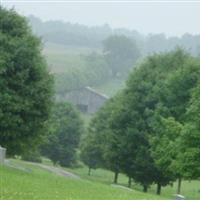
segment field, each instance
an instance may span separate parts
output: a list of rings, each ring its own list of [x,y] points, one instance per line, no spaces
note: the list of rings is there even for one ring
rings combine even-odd
[[[117,188],[101,183],[81,178],[79,179],[75,179],[67,177],[61,177],[33,165],[27,164],[23,162],[20,165],[20,169],[16,169],[12,167],[0,166],[0,172],[1,176],[0,185],[0,200],[9,200],[13,199],[18,200],[166,200],[166,198],[160,197],[153,195],[149,194],[145,194],[134,190],[130,191],[123,188]]]
[[[52,43],[47,42],[44,46],[43,53],[47,61],[50,71],[54,73],[61,73],[66,72],[70,69],[75,68],[79,68],[83,67],[85,63],[84,62],[83,55],[87,55],[93,52],[100,52],[100,50],[98,49],[93,49],[84,47],[80,47],[68,46]]]
[[[71,169],[67,169],[67,171],[72,172],[81,178],[76,179],[71,177],[62,177],[41,168],[30,163],[24,162],[17,160],[11,160],[10,162],[12,167],[4,166],[0,166],[0,200],[7,200],[15,199],[20,200],[51,200],[164,200],[171,199],[176,190],[176,183],[173,187],[169,186],[163,188],[161,197],[155,195],[155,186],[150,187],[149,193],[144,193],[139,190],[143,189],[137,184],[133,184],[132,191],[120,186],[126,186],[127,182],[127,177],[121,173],[119,177],[119,183],[120,187],[114,187],[111,185],[113,177],[113,173],[104,169],[93,170],[91,176],[88,176],[86,167]],[[184,194],[188,200],[200,200],[200,181],[184,181],[182,189]],[[48,160],[44,161],[48,165],[52,165]]]
[[[94,181],[100,182],[108,185],[112,183],[113,179],[113,173],[109,171],[101,169],[93,170],[91,176],[87,176],[87,170],[89,170],[85,167],[81,168],[73,169],[68,169],[68,171],[74,172],[74,173],[79,175],[79,176],[89,180]],[[183,181],[182,186],[182,193],[186,198],[186,200],[199,200],[200,198],[200,181],[196,181],[192,180],[193,181]],[[174,183],[173,186],[167,186],[162,188],[161,196],[166,198],[168,199],[172,199],[173,195],[176,194],[177,187],[177,183]],[[119,176],[119,184],[127,187],[128,179],[125,175],[121,174]],[[132,184],[132,189],[142,192],[142,188],[139,184],[133,183]],[[149,189],[148,193],[154,195],[156,190],[156,186],[154,185],[152,185]]]

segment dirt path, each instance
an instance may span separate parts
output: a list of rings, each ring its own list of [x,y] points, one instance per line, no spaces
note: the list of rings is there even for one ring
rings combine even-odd
[[[34,163],[34,165],[38,166],[51,172],[61,176],[74,178],[79,179],[80,179],[80,177],[72,173],[57,167],[49,166],[42,164]]]
[[[78,179],[80,179],[80,177],[72,173],[58,167],[50,166],[39,163],[29,162],[25,162],[26,164],[31,165],[37,166],[46,170],[60,176],[73,178]],[[23,166],[18,163],[14,163],[11,161],[10,163],[10,160],[6,160],[5,164],[10,167],[11,167],[24,171],[29,172],[33,171],[30,168],[26,167]]]
[[[111,184],[112,188],[113,187],[124,189],[129,191],[133,191],[133,189],[120,185],[115,184]]]

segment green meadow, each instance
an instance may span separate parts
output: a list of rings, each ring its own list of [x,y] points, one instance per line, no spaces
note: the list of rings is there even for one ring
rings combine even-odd
[[[43,53],[47,61],[49,69],[52,73],[62,73],[72,69],[79,69],[85,66],[84,58],[83,57],[93,52],[101,52],[101,50],[99,49],[95,49],[84,47],[69,46],[58,44],[47,42],[46,42],[44,46]]]
[[[27,165],[23,164],[23,166],[19,169],[14,168],[12,167],[0,166],[1,184],[0,199],[3,200],[61,200],[165,200],[166,198],[144,193],[136,191],[135,190],[131,191],[121,188],[116,188],[110,185],[104,184],[100,182],[81,178],[79,179],[75,179],[68,177],[62,177],[35,166]]]
[[[176,190],[176,182],[173,187],[169,186],[163,188],[161,196],[155,195],[155,187],[153,186],[150,188],[148,193],[143,193],[141,188],[138,184],[132,183],[132,190],[125,187],[128,180],[126,176],[121,173],[119,177],[119,185],[112,186],[113,173],[109,171],[101,169],[93,170],[91,176],[87,176],[87,168],[83,166],[78,168],[70,169],[64,169],[70,172],[72,172],[80,177],[76,179],[71,177],[62,177],[33,164],[27,162],[16,160],[10,160],[11,166],[0,166],[0,199],[3,200],[52,200],[164,200],[171,199]],[[200,181],[184,181],[182,188],[183,193],[188,200],[200,200]],[[44,163],[51,166],[51,164],[47,159]]]

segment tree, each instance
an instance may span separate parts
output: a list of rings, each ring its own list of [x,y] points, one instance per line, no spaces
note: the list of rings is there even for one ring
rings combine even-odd
[[[50,134],[45,145],[43,145],[42,150],[43,154],[52,160],[54,164],[59,164],[62,166],[66,166],[66,167],[74,165],[76,161],[76,151],[78,147],[80,140],[81,135],[83,132],[83,126],[82,121],[78,113],[70,104],[66,103],[56,103],[55,108],[54,106],[52,117],[50,121],[52,125]]]
[[[166,134],[161,130],[164,125],[158,122],[157,115],[164,118],[173,117],[178,124],[183,122],[184,118],[184,114],[190,97],[190,89],[194,87],[197,82],[199,74],[198,72],[199,66],[198,62],[185,52],[179,49],[175,51],[169,53],[153,55],[149,57],[139,66],[132,72],[127,82],[127,86],[124,90],[124,96],[121,102],[121,109],[114,119],[115,130],[119,130],[126,135],[124,145],[125,153],[127,160],[125,158],[123,170],[128,176],[133,178],[137,182],[142,184],[145,192],[149,185],[154,182],[158,184],[157,193],[160,195],[161,187],[169,183],[174,180],[174,176],[170,172],[172,170],[162,170],[169,167],[168,162],[169,160],[162,160],[158,155],[157,160],[151,152],[151,147],[150,138],[156,135],[158,140],[162,137],[164,143],[166,142],[160,133]],[[169,141],[173,140],[172,136],[169,140]],[[171,159],[173,158],[167,157],[167,159]],[[158,144],[157,148],[160,149]]]
[[[113,149],[114,153],[118,156],[117,159],[119,162],[120,171],[126,174],[129,178],[133,178],[135,182],[140,183],[143,187],[143,191],[146,192],[149,186],[154,180],[155,170],[154,163],[149,153],[149,146],[148,141],[146,136],[127,124],[129,120],[130,114],[128,110],[126,110],[125,105],[121,104],[124,108],[122,108],[113,115],[113,123],[112,130],[115,134],[115,138],[117,138],[116,143],[119,151]]]
[[[200,104],[200,84],[198,80],[198,84],[192,89],[190,102],[188,107],[186,111],[186,119],[184,125],[184,126],[180,139],[180,147],[181,155],[179,155],[179,159],[181,164],[180,166],[180,170],[186,179],[196,179],[200,177],[200,167],[199,169],[200,163],[200,128],[199,124],[200,124],[199,118]],[[199,73],[195,75],[199,76]]]
[[[183,166],[189,162],[185,162],[186,156],[189,155],[191,156],[191,152],[189,146],[185,145],[184,138],[187,134],[192,137],[199,131],[196,125],[196,129],[193,123],[198,123],[196,119],[197,114],[193,113],[192,118],[190,118],[190,122],[188,122],[188,118],[189,114],[188,111],[190,102],[193,102],[192,92],[197,86],[199,81],[200,69],[200,65],[199,60],[183,52],[179,51],[179,52],[173,60],[177,67],[174,67],[165,79],[165,80],[161,85],[159,94],[163,97],[160,100],[160,104],[162,108],[159,113],[157,108],[155,112],[160,116],[162,120],[157,120],[158,125],[153,125],[154,133],[159,141],[159,142],[152,144],[152,147],[155,148],[154,155],[157,154],[156,158],[154,157],[156,163],[158,167],[168,175],[171,170],[171,177],[175,176],[174,177],[178,179],[178,187],[177,192],[180,193],[181,183],[181,178],[195,178],[194,173],[192,176],[191,171],[195,171],[196,167],[186,168],[183,171]],[[192,160],[192,157],[187,159],[193,162],[197,162],[195,155]],[[188,173],[189,169],[191,174],[189,177]],[[177,57],[179,60],[178,62]]]
[[[117,183],[118,179],[118,175],[121,169],[120,170],[120,165],[121,155],[120,157],[121,147],[120,138],[118,134],[120,132],[113,132],[111,128],[110,120],[114,111],[117,109],[118,103],[118,98],[115,98],[115,100],[111,98],[101,107],[92,119],[89,126],[88,133],[88,134],[83,144],[82,155],[83,161],[90,167],[88,168],[93,168],[100,167],[108,169],[114,172],[114,183]],[[93,157],[96,156],[95,158]]]
[[[89,177],[91,175],[91,171],[92,169],[96,169],[102,165],[102,151],[101,146],[98,140],[96,140],[95,136],[88,133],[84,138],[82,141],[80,151],[81,149],[81,152],[80,157],[83,162],[88,166],[88,173]]]
[[[14,10],[7,10],[1,7],[0,8],[0,76],[0,131],[1,129],[0,138],[0,145],[6,147],[8,155],[18,155],[37,144],[45,133],[45,121],[48,120],[51,106],[53,90],[52,89],[52,78],[47,71],[46,64],[41,54],[41,44],[39,39],[33,35],[24,17],[19,16]]]
[[[108,63],[111,68],[113,77],[116,77],[118,73],[124,74],[122,73],[125,73],[126,74],[136,61],[139,58],[140,54],[139,50],[135,43],[130,39],[125,36],[121,35],[116,35],[108,37],[106,40],[103,41],[103,50],[105,55],[105,59],[106,59]]]
[[[181,153],[180,149],[179,140],[183,126],[173,118],[172,117],[166,118],[162,118],[162,117],[157,121],[158,123],[157,130],[155,130],[155,135],[151,137],[151,142],[150,140],[152,156],[155,162],[157,168],[162,174],[162,176],[161,181],[159,176],[156,177],[156,182],[158,183],[157,194],[161,194],[161,186],[167,185],[170,182],[175,181],[177,177],[179,181],[177,193],[179,194],[180,192],[180,181],[183,175],[182,174],[180,170],[180,166],[183,164],[180,161],[179,156]]]

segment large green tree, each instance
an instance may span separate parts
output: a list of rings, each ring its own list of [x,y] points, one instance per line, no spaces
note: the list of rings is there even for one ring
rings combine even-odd
[[[94,116],[91,121],[89,126],[87,135],[82,145],[83,146],[81,156],[82,154],[82,159],[86,165],[90,168],[94,168],[99,167],[108,169],[114,172],[114,183],[117,183],[118,179],[118,175],[121,170],[120,166],[121,162],[121,141],[120,132],[112,130],[112,116],[117,109],[119,102],[119,96],[114,99],[109,99],[99,110]]]
[[[45,121],[48,119],[51,105],[52,87],[52,78],[47,71],[46,64],[41,54],[41,43],[39,39],[33,35],[29,26],[28,26],[25,18],[19,15],[13,10],[7,10],[1,7],[0,8],[0,145],[6,147],[9,155],[20,154],[28,148],[30,148],[36,144],[38,140],[45,132]]]

